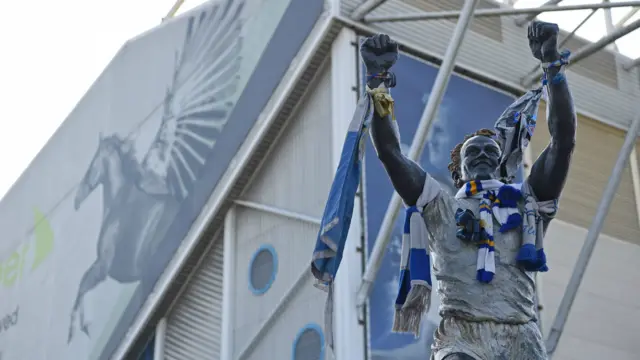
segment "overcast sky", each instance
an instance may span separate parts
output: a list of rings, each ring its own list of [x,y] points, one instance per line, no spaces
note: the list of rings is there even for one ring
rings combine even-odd
[[[173,4],[174,0],[53,0],[10,1],[2,1],[3,19],[0,23],[0,42],[4,55],[0,56],[0,72],[3,114],[0,135],[0,196],[4,195],[72,109],[125,41],[158,24]],[[542,15],[541,19],[558,22],[563,28],[571,30],[588,14],[589,10]],[[578,34],[590,40],[597,40],[605,31],[603,11],[599,11]],[[618,43],[622,52],[631,57],[640,56],[640,36],[636,32]],[[538,6],[545,1],[531,0],[521,0],[515,6],[520,7]],[[204,2],[203,0],[187,0],[181,11],[185,11]],[[626,13],[626,8],[613,10],[614,23]],[[590,2],[565,0],[565,4]]]

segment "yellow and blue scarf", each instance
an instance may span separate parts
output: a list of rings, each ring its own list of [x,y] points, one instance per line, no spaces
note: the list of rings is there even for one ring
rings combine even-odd
[[[543,245],[543,225],[541,220],[540,213],[555,213],[558,204],[554,201],[537,203],[528,184],[523,188],[523,184],[505,184],[497,180],[475,180],[467,183],[456,193],[456,198],[472,198],[480,200],[477,219],[472,211],[465,209],[458,209],[456,213],[456,220],[458,227],[457,235],[460,239],[478,244],[477,272],[476,277],[478,281],[485,283],[491,282],[496,271],[495,262],[494,218],[500,226],[498,232],[503,233],[522,227],[522,243],[516,259],[519,265],[526,271],[537,271],[544,272],[548,270]],[[523,214],[520,210],[519,203],[523,203]]]

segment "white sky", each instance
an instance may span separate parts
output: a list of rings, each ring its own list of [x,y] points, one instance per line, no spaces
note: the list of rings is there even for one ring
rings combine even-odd
[[[0,197],[4,195],[84,94],[125,41],[158,24],[173,4],[174,0],[53,0],[10,1],[5,0],[2,8],[4,16],[0,24],[0,39],[5,55],[0,56],[0,71],[2,107],[5,115],[0,119],[2,126],[0,133]],[[569,31],[574,28],[590,11],[582,11],[549,13],[541,16],[543,20],[556,22]],[[601,9],[577,34],[591,41],[596,40],[605,33],[604,13]],[[640,35],[637,31],[617,43],[624,54],[634,58],[640,56]],[[544,0],[519,0],[516,7],[540,6]],[[186,0],[181,12],[201,4],[205,0]],[[619,8],[612,11],[614,23],[627,12],[629,8]],[[589,1],[564,0],[563,4],[584,3]]]

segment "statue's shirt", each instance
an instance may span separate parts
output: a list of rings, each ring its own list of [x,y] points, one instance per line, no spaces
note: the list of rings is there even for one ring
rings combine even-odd
[[[435,179],[427,176],[423,194],[428,201],[423,210],[423,215],[429,235],[429,248],[432,255],[433,271],[436,279],[441,302],[440,313],[443,317],[452,316],[462,319],[474,321],[492,320],[500,323],[523,324],[535,319],[536,315],[534,304],[535,294],[534,273],[526,272],[517,266],[516,257],[522,241],[522,227],[503,233],[496,231],[494,235],[496,260],[496,271],[492,281],[488,284],[480,282],[476,279],[476,268],[478,253],[478,245],[457,238],[455,212],[459,208],[472,210],[478,216],[479,199],[457,199],[442,189]],[[499,229],[500,225],[494,220],[494,229]],[[543,221],[549,222],[552,217],[546,216]],[[519,204],[522,210],[525,204]]]

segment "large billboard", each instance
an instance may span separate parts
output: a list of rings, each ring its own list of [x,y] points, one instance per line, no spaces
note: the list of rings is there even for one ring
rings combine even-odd
[[[465,135],[481,128],[491,128],[504,109],[514,101],[513,97],[453,74],[430,131],[423,155],[420,161],[421,166],[453,194],[453,183],[447,169],[452,148],[463,139]],[[372,360],[423,360],[429,358],[433,332],[440,321],[437,312],[439,300],[435,290],[432,296],[432,306],[428,317],[424,320],[420,337],[416,339],[411,335],[395,334],[391,332],[398,283],[403,215],[403,211],[398,215],[391,241],[374,285],[369,302],[369,336]],[[391,91],[396,103],[395,113],[400,129],[403,152],[408,151],[438,71],[436,67],[402,54],[392,71],[396,74],[398,86]],[[365,158],[365,193],[366,235],[369,252],[372,248],[393,192],[391,183],[372,146],[368,146]],[[433,278],[431,283],[438,285]]]
[[[323,11],[323,0],[220,0],[210,2],[127,43],[113,60],[0,204],[0,227],[3,231],[0,251],[0,360],[44,359],[59,360],[108,359],[127,331],[138,311],[194,221]]]

